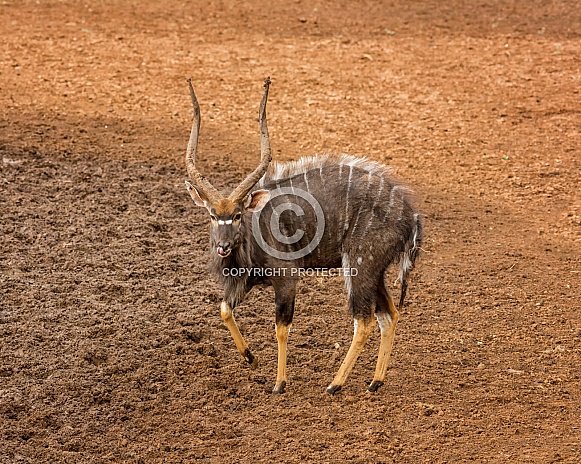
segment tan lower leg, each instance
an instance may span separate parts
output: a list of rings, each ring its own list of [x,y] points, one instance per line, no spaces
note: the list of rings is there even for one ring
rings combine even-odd
[[[375,391],[382,385],[385,380],[387,373],[390,355],[392,350],[396,327],[399,316],[399,314],[390,298],[389,299],[391,314],[385,313],[375,313],[380,327],[380,344],[377,363],[374,378],[367,391]]]
[[[223,301],[220,307],[220,313],[233,338],[237,348],[240,353],[253,368],[257,366],[257,361],[250,351],[240,332],[233,315],[233,310],[227,302]]]
[[[350,347],[343,362],[340,367],[332,383],[327,388],[327,392],[332,394],[339,390],[346,380],[352,369],[356,361],[363,349],[375,325],[375,321],[372,317],[368,319],[355,319],[354,323],[355,327],[353,339]]]
[[[278,363],[276,384],[274,389],[274,393],[283,393],[286,386],[287,377],[286,374],[287,352],[287,346],[290,329],[290,325],[276,324],[276,334],[278,345]]]

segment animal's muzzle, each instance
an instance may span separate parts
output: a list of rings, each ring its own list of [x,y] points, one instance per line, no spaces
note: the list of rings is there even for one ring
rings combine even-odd
[[[232,250],[230,242],[226,242],[222,243],[219,243],[217,248],[216,250],[218,254],[222,257],[226,257],[230,254]]]

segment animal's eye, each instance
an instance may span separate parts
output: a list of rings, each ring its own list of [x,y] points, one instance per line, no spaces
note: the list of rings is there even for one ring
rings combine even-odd
[[[212,214],[210,214],[211,219],[212,221],[216,221],[218,220],[216,216]]]
[[[236,221],[239,221],[241,218],[241,213],[236,213],[233,218],[235,222]]]

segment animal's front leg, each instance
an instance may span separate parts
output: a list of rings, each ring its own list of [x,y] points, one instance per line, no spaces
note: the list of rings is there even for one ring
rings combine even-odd
[[[276,322],[276,335],[278,347],[278,359],[276,383],[272,393],[279,394],[284,393],[287,382],[286,366],[287,362],[287,343],[294,312],[296,289],[296,280],[277,282],[273,284],[275,288]]]
[[[233,310],[227,302],[223,301],[220,307],[220,314],[226,325],[230,331],[238,350],[245,360],[250,364],[252,368],[256,368],[258,364],[257,360],[250,351],[240,332],[233,315]]]
[[[290,324],[286,325],[285,323],[277,322],[276,327],[276,335],[278,346],[278,354],[277,377],[275,386],[272,393],[279,394],[284,393],[287,381],[286,369],[287,359],[287,349],[288,337],[290,330]]]

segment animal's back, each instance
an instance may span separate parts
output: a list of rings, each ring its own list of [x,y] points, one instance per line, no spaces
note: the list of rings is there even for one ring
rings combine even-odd
[[[399,254],[404,252],[406,243],[413,232],[417,217],[410,199],[411,190],[395,180],[389,168],[379,163],[347,155],[336,156],[321,155],[284,163],[274,163],[257,186],[271,191],[273,199],[261,214],[261,229],[265,242],[276,249],[287,254],[302,250],[318,238],[317,246],[301,259],[301,267],[339,267],[343,265],[345,254],[353,255],[355,262],[371,261],[376,260],[378,266],[387,265]],[[284,237],[299,238],[295,243],[286,243]],[[322,221],[324,228],[323,233],[317,237]],[[273,225],[280,228],[279,233],[272,231]],[[272,221],[272,213],[280,215]]]

